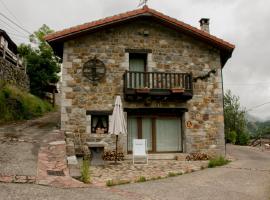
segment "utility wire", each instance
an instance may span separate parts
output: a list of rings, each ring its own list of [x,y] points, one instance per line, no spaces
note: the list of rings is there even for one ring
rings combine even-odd
[[[8,12],[18,23],[23,24],[21,22],[12,12],[4,2],[5,1],[0,0],[1,4],[5,7]]]
[[[31,33],[27,30],[21,26],[19,25],[15,22],[2,13],[0,11],[0,15],[9,21],[13,24],[20,28],[22,30],[26,32],[31,35]]]
[[[270,104],[270,102],[265,102],[265,103],[257,105],[246,110],[249,111],[250,111],[263,106],[269,104]]]
[[[27,39],[29,38],[23,35],[18,34],[10,32],[7,31],[8,34],[11,35],[23,38]]]
[[[6,28],[9,27],[10,31],[12,28],[12,30],[17,32],[21,34],[24,34],[9,24],[5,21],[0,18],[0,22],[1,22],[7,26]],[[25,34],[25,36],[26,36],[26,35]]]

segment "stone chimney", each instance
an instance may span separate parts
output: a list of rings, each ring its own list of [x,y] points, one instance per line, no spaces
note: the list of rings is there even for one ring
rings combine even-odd
[[[200,26],[202,31],[204,31],[208,33],[210,33],[209,25],[210,23],[210,19],[208,18],[203,18],[198,22],[200,22]]]

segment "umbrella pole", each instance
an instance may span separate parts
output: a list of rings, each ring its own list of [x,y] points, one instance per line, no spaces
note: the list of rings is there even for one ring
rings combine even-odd
[[[117,148],[118,144],[118,135],[116,135],[116,146],[115,159],[115,163],[117,163],[117,154],[118,146]]]

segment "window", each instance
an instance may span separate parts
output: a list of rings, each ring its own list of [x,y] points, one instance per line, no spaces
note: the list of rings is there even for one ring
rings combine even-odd
[[[92,133],[101,134],[107,134],[108,132],[109,125],[108,120],[108,115],[92,115],[91,118],[91,131]]]
[[[147,139],[148,152],[182,152],[182,143],[181,122],[181,118],[176,116],[160,116],[142,115],[140,116],[128,116],[128,151],[131,152],[132,150],[132,145],[133,139]]]

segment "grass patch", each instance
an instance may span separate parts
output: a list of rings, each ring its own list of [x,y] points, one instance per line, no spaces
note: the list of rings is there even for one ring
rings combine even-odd
[[[90,167],[90,163],[89,159],[83,159],[83,162],[81,172],[81,181],[87,184],[91,183],[89,168]]]
[[[45,113],[53,110],[53,108],[50,103],[39,98],[31,94],[21,90],[14,86],[13,86],[6,84],[0,84],[0,123],[1,123],[18,120],[30,119],[41,116]]]
[[[147,181],[145,177],[144,176],[140,176],[135,182],[146,182]]]
[[[173,177],[178,176],[184,174],[181,172],[175,172],[177,173],[173,172],[169,172],[168,175],[168,177]]]
[[[106,183],[107,186],[109,187],[117,185],[121,185],[130,183],[132,181],[124,180],[107,180]]]
[[[212,159],[211,158],[208,164],[209,169],[210,168],[213,168],[218,166],[222,166],[228,164],[230,161],[226,159],[222,156],[217,157]]]

